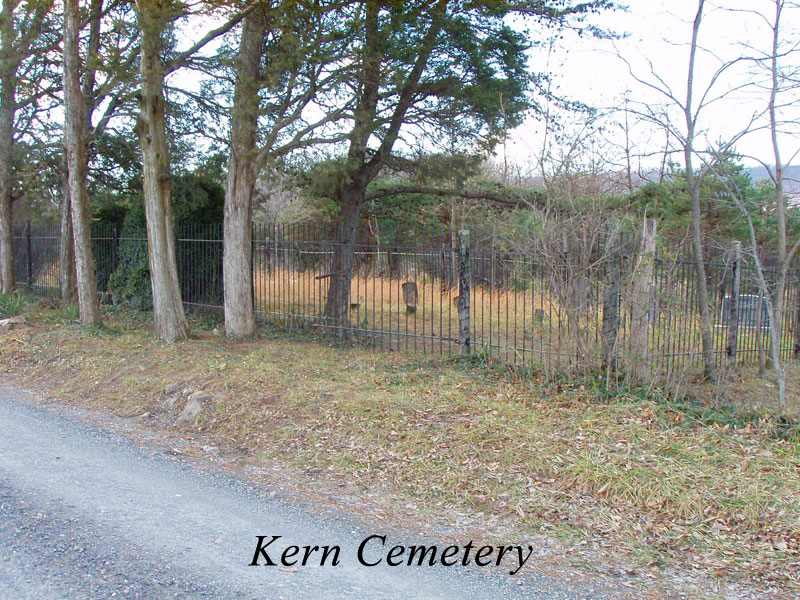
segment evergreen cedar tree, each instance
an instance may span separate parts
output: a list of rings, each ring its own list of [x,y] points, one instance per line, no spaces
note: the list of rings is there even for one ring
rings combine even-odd
[[[325,63],[325,86],[313,81],[314,102],[337,118],[338,141],[344,141],[347,148],[325,193],[339,208],[338,244],[325,313],[346,331],[353,244],[358,241],[358,224],[367,188],[384,166],[398,160],[396,142],[425,143],[454,150],[489,150],[504,130],[518,125],[530,105],[528,96],[535,78],[528,73],[526,51],[532,44],[530,36],[509,26],[506,17],[518,13],[547,26],[562,26],[609,4],[603,0],[574,5],[568,2],[470,2],[450,0],[395,2],[365,1],[317,5],[310,15],[297,4],[281,5],[281,12],[324,29],[312,38],[295,37],[298,46],[308,45],[308,60]],[[231,155],[226,192],[225,221],[225,302],[226,334],[235,338],[253,334],[249,240],[253,187],[260,164],[254,158],[274,150],[275,135],[264,135],[268,148],[257,150],[258,115],[273,124],[271,111],[282,102],[263,102],[265,72],[279,59],[258,41],[274,37],[281,16],[257,9],[245,16],[240,40],[232,116]],[[294,66],[272,78],[272,86],[295,78],[298,72]],[[319,51],[319,40],[334,41],[329,55]],[[292,38],[286,31],[305,31],[305,26],[289,27],[283,22],[284,37]],[[280,56],[296,56],[285,45]]]
[[[54,4],[52,0],[31,0],[25,3],[14,0],[2,0],[0,15],[0,293],[9,293],[15,289],[12,207],[15,201],[22,196],[26,182],[22,180],[23,153],[19,146],[33,144],[42,114],[50,108],[49,97],[56,92],[55,86],[59,80],[52,54],[61,41],[61,24],[56,22],[51,11]]]
[[[543,26],[563,26],[571,19],[608,6],[607,2],[593,2],[576,5],[568,2],[471,2],[447,0],[390,3],[368,0],[344,10],[343,24],[358,30],[357,59],[353,61],[355,87],[348,81],[339,92],[349,97],[353,110],[347,150],[335,188],[329,192],[339,207],[338,239],[324,315],[333,319],[347,338],[350,283],[353,264],[353,245],[358,242],[359,221],[367,187],[387,164],[396,159],[398,140],[428,143],[458,151],[491,148],[505,130],[517,126],[531,105],[530,94],[536,78],[528,72],[526,51],[537,41],[507,23],[507,17],[523,13]]]

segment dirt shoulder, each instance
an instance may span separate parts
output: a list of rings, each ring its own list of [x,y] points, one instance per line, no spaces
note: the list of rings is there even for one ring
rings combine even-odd
[[[673,405],[635,396],[608,397],[590,384],[548,385],[501,370],[441,361],[420,362],[389,354],[328,347],[320,343],[274,337],[245,342],[227,342],[198,326],[196,339],[169,345],[153,340],[146,319],[114,311],[105,314],[106,329],[87,330],[65,320],[57,310],[40,305],[26,309],[26,325],[0,336],[0,377],[73,405],[117,417],[133,435],[150,435],[177,453],[199,456],[282,488],[285,492],[434,536],[529,543],[541,549],[537,567],[566,577],[598,581],[658,597],[715,598],[791,598],[800,591],[800,441],[778,434],[769,419],[716,423]],[[176,424],[192,398],[202,409],[191,425]]]

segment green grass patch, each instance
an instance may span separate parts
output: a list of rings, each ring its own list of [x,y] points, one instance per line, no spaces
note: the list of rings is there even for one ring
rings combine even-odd
[[[0,294],[0,318],[7,318],[15,316],[21,313],[26,304],[26,300],[21,292],[16,291],[4,294]]]

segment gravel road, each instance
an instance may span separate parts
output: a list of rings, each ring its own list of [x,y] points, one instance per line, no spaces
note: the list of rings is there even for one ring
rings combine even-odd
[[[269,496],[269,491],[218,473],[200,471],[151,447],[137,445],[120,434],[108,432],[71,415],[41,407],[20,390],[0,383],[0,599],[125,598],[185,598],[336,599],[340,598],[507,599],[574,599],[605,598],[600,592],[575,588],[544,576],[500,577],[474,567],[385,566],[365,567],[357,561],[357,547],[370,534],[387,534],[387,544],[424,544],[378,525],[354,522],[352,518],[315,515],[307,509]],[[338,545],[341,549],[339,566],[310,565],[293,568],[250,566],[258,535],[283,536],[268,549],[273,560],[289,545]]]

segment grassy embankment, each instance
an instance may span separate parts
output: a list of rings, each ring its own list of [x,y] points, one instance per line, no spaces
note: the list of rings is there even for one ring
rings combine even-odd
[[[220,339],[196,323],[197,339],[170,345],[153,340],[147,318],[108,310],[103,330],[86,330],[46,303],[29,304],[23,311],[29,324],[0,337],[0,372],[56,398],[75,400],[127,417],[163,412],[163,389],[167,383],[180,382],[211,393],[215,403],[186,434],[211,441],[246,464],[261,465],[277,461],[314,480],[326,480],[353,490],[386,492],[401,503],[413,502],[423,514],[478,514],[525,539],[556,539],[561,557],[596,564],[602,558],[637,571],[681,566],[717,581],[747,581],[796,591],[800,589],[800,441],[798,429],[758,414],[760,407],[737,408],[670,402],[640,393],[608,392],[598,380],[552,383],[516,376],[512,370],[477,362],[411,360],[399,355],[330,347],[310,340],[290,339],[266,330],[261,340],[231,343]],[[743,377],[728,392],[749,394],[769,387],[769,382]],[[792,368],[791,391],[798,392],[800,372]],[[800,394],[793,393],[793,411],[800,413]]]

